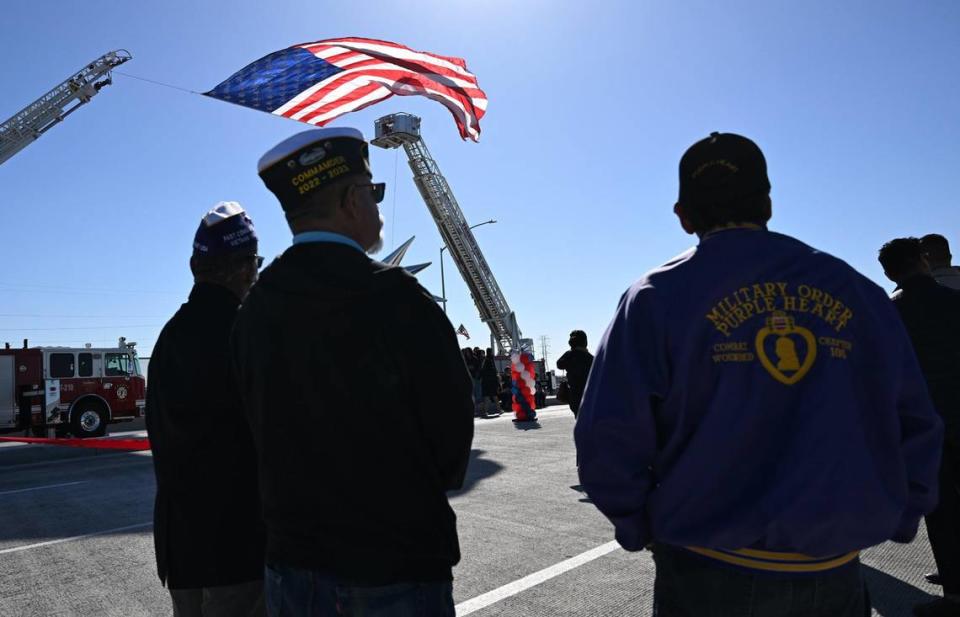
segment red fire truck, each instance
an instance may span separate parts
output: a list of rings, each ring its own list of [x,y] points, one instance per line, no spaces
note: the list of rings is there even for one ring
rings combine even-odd
[[[38,435],[45,435],[48,429],[54,428],[59,436],[69,433],[76,437],[93,437],[105,434],[107,424],[131,420],[143,416],[145,404],[145,380],[142,374],[134,344],[121,337],[116,348],[29,347],[26,339],[22,349],[11,349],[8,343],[0,352],[0,433],[31,430]]]

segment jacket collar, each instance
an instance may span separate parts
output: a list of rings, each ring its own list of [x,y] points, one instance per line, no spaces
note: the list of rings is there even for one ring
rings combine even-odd
[[[231,291],[224,286],[203,282],[194,284],[189,296],[189,302],[215,306],[221,306],[225,309],[236,309],[240,304],[240,299]]]
[[[298,233],[295,235],[292,242],[294,245],[310,243],[332,243],[345,245],[354,248],[365,255],[365,252],[359,243],[353,239],[345,235],[328,231],[317,230]]]
[[[934,278],[945,277],[951,278],[956,277],[960,277],[960,270],[953,266],[946,266],[944,267],[936,268],[931,271],[931,273]]]
[[[936,280],[931,275],[923,274],[915,274],[902,281],[898,284],[896,289],[899,289],[908,292],[912,289],[920,289],[929,288],[937,285]]]
[[[739,230],[742,231],[767,231],[766,226],[749,223],[732,223],[722,226],[716,227],[704,233],[700,238],[700,242],[703,242],[724,232]]]

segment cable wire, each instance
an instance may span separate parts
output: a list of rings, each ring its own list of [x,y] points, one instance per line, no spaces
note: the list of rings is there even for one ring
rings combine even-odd
[[[169,88],[180,91],[192,94],[202,94],[202,93],[177,86],[137,76],[116,70],[111,71],[119,75]]]
[[[35,318],[42,319],[46,318],[53,319],[74,319],[78,318],[87,319],[116,319],[118,314],[108,315],[47,314],[33,313],[0,313],[0,318]],[[124,312],[122,316],[127,317],[154,319],[162,319],[166,317],[159,315],[132,314]]]
[[[396,216],[396,203],[398,190],[397,177],[398,169],[399,149],[395,149],[395,160],[393,184],[393,191],[392,189],[393,199],[391,221],[391,250],[395,249],[395,238],[396,226],[395,222]]]
[[[108,330],[123,329],[146,328],[159,328],[162,324],[141,324],[139,325],[104,325],[76,327],[59,327],[37,328],[0,328],[0,332],[23,332],[46,331],[88,330]]]

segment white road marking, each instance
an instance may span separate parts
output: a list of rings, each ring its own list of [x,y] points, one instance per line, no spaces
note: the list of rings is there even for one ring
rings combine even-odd
[[[462,602],[455,607],[457,617],[463,617],[544,582],[559,575],[619,549],[619,544],[614,540],[561,562],[469,600]]]
[[[29,488],[12,490],[0,492],[0,496],[31,491],[52,488],[75,485],[80,484],[86,483],[86,481],[75,481],[77,482],[72,482],[49,485],[35,487]]]
[[[6,441],[2,441],[4,442],[0,442],[0,449],[5,448],[17,448],[26,446],[31,444],[20,442]],[[2,435],[5,436],[10,436],[8,435]]]
[[[141,430],[132,431],[114,432],[110,432],[108,436],[111,437],[140,437],[147,438],[147,431],[144,429]]]
[[[75,536],[15,547],[0,550],[0,555],[8,554],[18,552],[74,541],[107,534],[152,526],[153,522],[149,522],[110,529],[92,533]]]

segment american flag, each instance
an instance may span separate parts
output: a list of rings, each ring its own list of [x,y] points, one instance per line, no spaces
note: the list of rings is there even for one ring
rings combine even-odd
[[[478,141],[480,130],[479,121],[485,113],[488,99],[463,59],[416,51],[396,43],[372,39],[348,37],[301,44],[272,53],[248,65],[204,95],[322,127],[342,114],[359,110],[395,95],[422,95],[441,103],[451,111],[462,138]]]
[[[463,324],[461,324],[457,330],[457,334],[460,335],[464,336],[467,340],[470,338],[469,334],[467,330]]]

